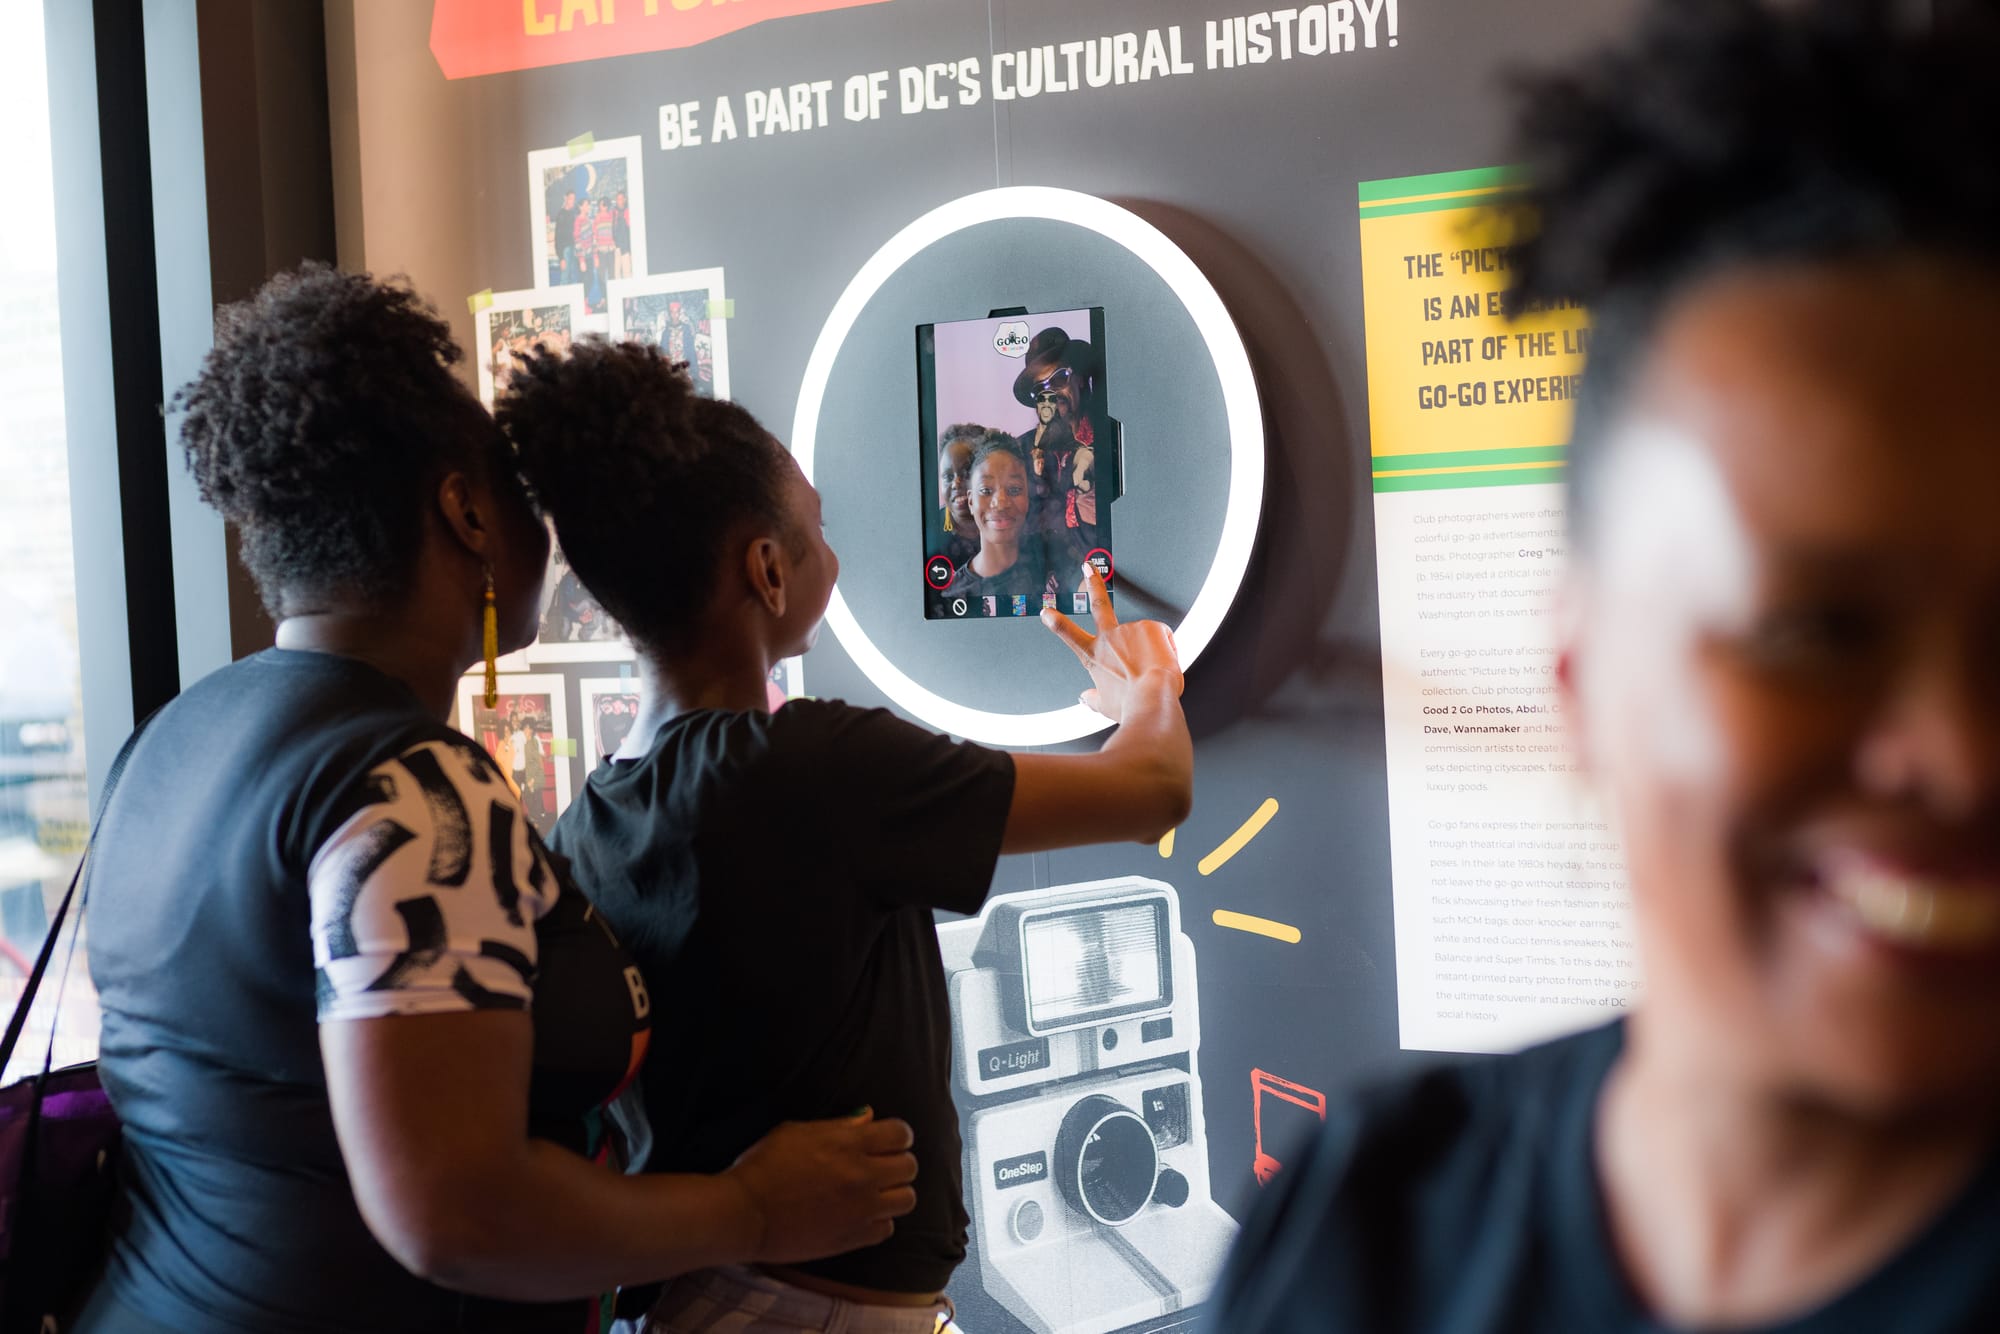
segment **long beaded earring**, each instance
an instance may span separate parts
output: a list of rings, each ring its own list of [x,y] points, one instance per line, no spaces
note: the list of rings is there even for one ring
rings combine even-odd
[[[496,708],[498,699],[497,676],[497,611],[492,571],[489,566],[485,573],[485,582],[482,618],[482,630],[484,665],[484,704],[489,709]]]

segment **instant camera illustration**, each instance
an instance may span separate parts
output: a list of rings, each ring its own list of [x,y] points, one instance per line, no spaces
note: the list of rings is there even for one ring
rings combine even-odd
[[[971,1260],[988,1295],[1036,1334],[1100,1334],[1172,1314],[1205,1301],[1238,1227],[1211,1197],[1201,1084],[1196,1062],[1200,1032],[1193,943],[1180,930],[1178,893],[1158,880],[1122,878],[993,898],[978,917],[938,927],[954,1015],[954,1081],[964,1129],[966,1203],[971,1219]]]

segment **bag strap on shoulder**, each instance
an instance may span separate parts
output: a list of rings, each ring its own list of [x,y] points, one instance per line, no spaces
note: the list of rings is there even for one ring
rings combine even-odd
[[[52,920],[28,977],[25,988],[0,1042],[0,1078],[9,1066],[35,999],[51,962],[66,919],[78,893],[99,826],[137,741],[158,711],[138,723],[122,745],[107,772],[97,811],[93,817],[91,832],[70,883]]]

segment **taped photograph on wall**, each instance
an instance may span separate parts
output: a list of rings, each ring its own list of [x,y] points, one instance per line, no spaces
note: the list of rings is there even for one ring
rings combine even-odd
[[[528,154],[529,197],[534,283],[537,288],[577,285],[583,289],[586,314],[594,320],[593,331],[605,331],[611,281],[647,273],[641,138],[635,136],[598,142],[580,152],[567,147],[538,150]]]
[[[640,700],[636,678],[629,676],[586,677],[579,681],[580,703],[579,741],[586,772],[592,771],[617,751],[631,731],[637,719]]]
[[[570,765],[565,757],[576,749],[569,733],[563,679],[560,675],[501,675],[496,703],[491,709],[485,704],[483,682],[475,675],[460,679],[458,728],[485,748],[518,796],[533,825],[546,838],[571,797]]]
[[[494,293],[490,304],[475,311],[475,350],[480,398],[490,410],[516,365],[515,359],[538,347],[566,354],[585,321],[582,287],[575,286]]]
[[[634,653],[620,628],[580,580],[559,546],[551,544],[550,565],[544,580],[544,600],[538,637],[525,651],[524,658],[532,663],[632,661]]]
[[[923,606],[927,619],[1037,617],[1045,607],[1077,616],[1088,611],[1081,566],[1087,559],[1111,586],[1115,578],[1110,505],[1117,497],[1119,426],[1107,411],[1105,312],[1102,307],[931,324],[917,329],[919,404],[919,501],[923,556]]]
[[[634,340],[657,346],[671,361],[686,363],[699,395],[725,399],[730,395],[726,320],[713,305],[725,299],[723,269],[713,268],[616,280],[610,288],[610,336],[615,340]]]

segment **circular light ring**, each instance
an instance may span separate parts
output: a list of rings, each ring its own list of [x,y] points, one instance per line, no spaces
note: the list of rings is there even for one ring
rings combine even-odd
[[[809,482],[814,476],[817,425],[835,362],[858,317],[887,281],[922,250],[957,231],[1009,218],[1066,222],[1103,235],[1143,261],[1174,293],[1201,332],[1221,385],[1231,445],[1230,479],[1223,527],[1207,577],[1174,635],[1181,668],[1187,670],[1211,641],[1239,588],[1251,555],[1260,518],[1265,468],[1261,407],[1246,349],[1219,295],[1193,262],[1159,230],[1135,214],[1095,196],[1051,187],[1002,187],[953,200],[916,219],[888,241],[865,263],[834,305],[805,369],[790,447]],[[992,713],[956,703],[923,686],[898,668],[870,639],[835,586],[825,621],[858,667],[889,699],[907,712],[954,735],[985,743],[1021,746],[1049,745],[1085,737],[1112,725],[1109,720],[1083,704],[1032,714]]]

